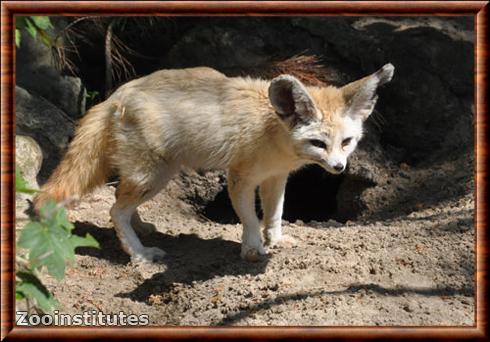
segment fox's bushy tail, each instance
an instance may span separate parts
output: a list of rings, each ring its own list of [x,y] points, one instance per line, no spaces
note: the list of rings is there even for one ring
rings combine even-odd
[[[110,176],[111,170],[111,164],[109,159],[110,141],[111,132],[110,127],[112,109],[108,103],[104,102],[95,106],[89,110],[80,122],[73,139],[69,146],[67,151],[61,162],[50,177],[46,183],[42,186],[40,191],[34,200],[34,207],[37,212],[46,201],[51,199],[59,202],[82,196],[103,183]]]

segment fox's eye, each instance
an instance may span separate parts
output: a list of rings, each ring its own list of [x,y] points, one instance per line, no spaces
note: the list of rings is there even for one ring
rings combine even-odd
[[[321,140],[316,139],[312,139],[308,141],[310,142],[310,144],[316,147],[317,147],[321,148],[326,149],[327,146],[326,143]]]
[[[344,139],[342,142],[342,147],[344,147],[348,145],[349,145],[352,140],[352,137],[351,137]]]

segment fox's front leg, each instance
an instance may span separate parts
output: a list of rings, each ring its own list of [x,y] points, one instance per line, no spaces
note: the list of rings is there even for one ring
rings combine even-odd
[[[287,245],[294,245],[295,243],[294,238],[282,234],[282,219],[284,200],[285,190],[288,174],[284,174],[282,175],[274,176],[267,179],[260,185],[260,193],[262,209],[263,209],[264,233],[266,245],[272,247],[278,245],[279,243]]]
[[[262,241],[260,230],[260,223],[257,217],[255,209],[255,189],[257,185],[252,182],[248,179],[243,177],[236,173],[230,171],[228,177],[228,190],[233,207],[235,211],[240,219],[243,226],[241,256],[244,259],[250,261],[256,261],[259,255],[267,254]]]

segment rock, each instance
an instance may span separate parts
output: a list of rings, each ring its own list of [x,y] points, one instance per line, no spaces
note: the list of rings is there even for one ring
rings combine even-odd
[[[50,66],[43,66],[38,68],[26,67],[19,68],[19,72],[16,73],[17,85],[29,90],[32,93],[41,96],[45,98],[57,106],[75,120],[81,117],[85,111],[85,90],[80,79],[76,77],[59,75],[59,72]]]
[[[24,178],[31,189],[38,189],[39,186],[36,178],[41,168],[43,157],[42,151],[40,147],[34,139],[28,136],[16,135],[15,140],[15,147],[16,165],[21,171]]]
[[[43,163],[39,175],[43,180],[50,174],[52,170],[59,162],[63,151],[67,146],[74,131],[74,121],[62,111],[43,98],[32,94],[20,87],[16,86],[16,93],[15,97],[16,103],[16,134],[30,136],[40,145],[43,153]]]
[[[253,35],[245,31],[240,31],[235,28],[215,27],[200,27],[198,26],[173,47],[169,54],[169,58],[182,67],[186,66],[199,64],[223,68],[235,68],[239,66],[248,67],[254,66],[265,62],[267,58],[266,54],[260,53],[258,48],[264,45],[260,36]],[[200,54],[195,54],[196,49],[200,51]]]
[[[17,135],[15,138],[15,145],[16,165],[20,170],[27,184],[30,189],[38,189],[39,187],[36,177],[41,167],[43,157],[41,149],[34,139],[28,136]],[[16,203],[16,223],[22,225],[29,217],[28,210],[30,205],[28,201],[32,198],[32,194],[16,193],[15,199]]]
[[[86,91],[79,77],[64,75],[54,67],[55,63],[51,50],[37,39],[32,38],[29,34],[26,33],[21,36],[21,43],[16,54],[16,84],[32,93],[43,97],[61,109],[73,119],[77,119],[81,117],[85,111]]]
[[[331,227],[336,227],[334,228],[342,227],[343,225],[343,224],[334,220],[331,219],[326,222],[326,226]]]
[[[408,153],[409,161],[417,162],[430,156],[434,151],[442,149],[446,152],[471,144],[472,135],[470,122],[460,120],[460,116],[468,116],[471,112],[462,99],[473,96],[473,44],[469,42],[455,41],[431,28],[418,28],[410,30],[394,33],[391,38],[383,43],[390,47],[390,60],[397,68],[393,83],[382,91],[378,110],[383,113],[386,124],[382,137],[387,142],[404,148]],[[454,133],[455,140],[449,142],[445,139],[448,131],[453,131],[457,125],[463,125],[468,135]],[[459,79],[461,83],[457,87],[452,83]],[[421,44],[430,48],[420,49]]]

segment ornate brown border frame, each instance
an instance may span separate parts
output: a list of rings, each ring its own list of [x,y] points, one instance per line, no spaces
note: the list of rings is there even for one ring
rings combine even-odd
[[[488,75],[488,1],[291,1],[143,1],[139,2],[109,1],[4,1],[1,5],[1,252],[1,339],[40,339],[137,338],[146,339],[219,338],[296,339],[315,338],[319,339],[342,338],[358,339],[363,338],[386,338],[409,339],[417,338],[440,339],[468,339],[489,340],[487,320],[487,275],[488,247],[486,197],[487,193],[488,135],[487,79]],[[61,327],[23,328],[14,326],[14,238],[14,146],[15,124],[13,91],[15,83],[14,54],[14,16],[27,14],[66,15],[266,15],[451,15],[475,16],[476,43],[475,48],[475,102],[476,106],[475,135],[476,170],[475,174],[476,194],[476,279],[477,283],[476,298],[476,325],[472,327],[261,327],[184,327],[102,328]]]

